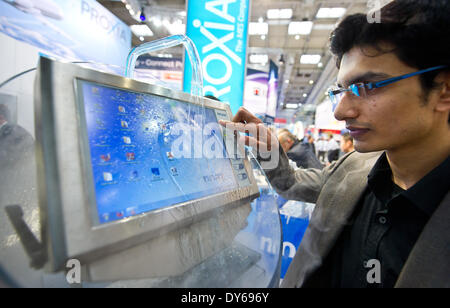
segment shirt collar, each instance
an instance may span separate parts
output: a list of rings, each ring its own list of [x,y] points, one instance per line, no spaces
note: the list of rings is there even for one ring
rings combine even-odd
[[[397,196],[402,195],[422,211],[431,216],[434,211],[450,189],[450,181],[447,180],[450,178],[450,156],[438,166],[426,175],[413,186],[407,190],[402,190],[401,188],[395,189],[396,187],[392,180],[392,172],[385,153],[383,153],[374,166],[368,176],[368,185],[379,199],[386,203]]]
[[[371,189],[377,198],[385,204],[389,202],[392,197],[393,182],[392,181],[392,172],[387,159],[385,151],[377,161],[368,176],[368,185]]]

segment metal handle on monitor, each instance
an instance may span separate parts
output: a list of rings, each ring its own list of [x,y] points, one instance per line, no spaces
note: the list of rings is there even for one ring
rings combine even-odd
[[[191,95],[203,96],[203,78],[200,58],[197,50],[191,39],[184,35],[176,35],[143,44],[132,49],[128,55],[125,76],[129,78],[134,78],[134,71],[137,58],[141,55],[156,51],[173,47],[180,45],[184,45],[187,54],[192,65],[192,80]]]

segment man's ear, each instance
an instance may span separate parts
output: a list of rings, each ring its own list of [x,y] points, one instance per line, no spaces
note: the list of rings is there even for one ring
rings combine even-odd
[[[450,72],[448,72],[442,75],[442,83],[443,85],[440,91],[439,96],[439,100],[436,106],[436,111],[443,112],[445,112],[450,111]]]

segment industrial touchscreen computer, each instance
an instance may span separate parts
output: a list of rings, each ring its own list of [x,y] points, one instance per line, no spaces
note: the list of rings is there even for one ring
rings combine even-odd
[[[226,132],[217,124],[220,119],[228,120],[232,117],[229,105],[218,102],[96,71],[74,65],[41,58],[35,84],[37,153],[42,232],[42,238],[48,249],[48,270],[55,271],[61,269],[69,258],[76,258],[85,263],[92,262],[109,254],[122,251],[205,218],[217,211],[250,201],[259,195],[249,162],[241,155],[231,154],[225,143]]]
[[[190,104],[179,100],[107,86],[83,80],[77,80],[77,97],[80,101],[81,115],[85,117],[95,191],[97,215],[92,220],[101,224],[163,208],[175,204],[205,197],[219,193],[233,190],[250,185],[248,177],[242,162],[232,163],[224,146],[222,133],[217,123],[217,116],[225,115],[222,110]],[[200,153],[195,153],[194,146],[200,146]],[[208,156],[207,151],[213,158],[201,157]],[[198,140],[193,140],[196,135]]]

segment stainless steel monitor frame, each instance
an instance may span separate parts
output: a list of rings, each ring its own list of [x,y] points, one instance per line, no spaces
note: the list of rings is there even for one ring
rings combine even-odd
[[[188,94],[89,69],[74,64],[64,63],[41,57],[39,63],[35,83],[35,117],[36,129],[39,201],[41,220],[41,235],[43,244],[47,249],[47,271],[54,272],[64,269],[68,259],[78,259],[84,265],[114,253],[119,252],[143,243],[167,233],[187,226],[206,218],[226,208],[247,204],[260,194],[248,159],[244,159],[244,165],[251,185],[233,190],[175,205],[102,225],[95,225],[92,220],[92,209],[96,209],[96,202],[85,118],[80,112],[80,101],[77,97],[76,80],[83,80],[126,90],[160,96],[199,105],[199,101],[207,107],[226,111],[230,120],[232,115],[229,105],[209,99],[194,97]]]

